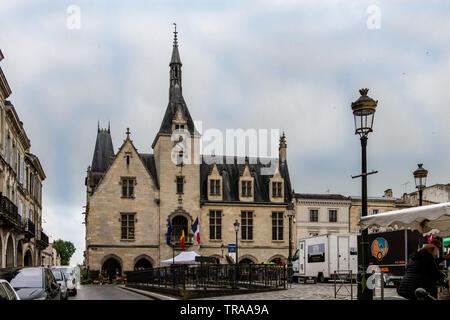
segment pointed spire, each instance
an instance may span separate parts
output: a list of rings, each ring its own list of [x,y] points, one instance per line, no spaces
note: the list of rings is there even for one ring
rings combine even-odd
[[[108,133],[110,133],[110,121],[108,121]]]
[[[182,65],[178,49],[178,41],[177,36],[178,32],[176,30],[176,23],[173,23],[175,27],[174,35],[173,48],[171,61],[169,65],[171,66],[174,64],[179,64],[180,66]]]
[[[100,131],[100,125],[98,120],[98,134]]]

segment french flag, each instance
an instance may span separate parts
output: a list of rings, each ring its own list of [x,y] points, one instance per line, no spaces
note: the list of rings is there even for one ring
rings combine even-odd
[[[194,233],[196,237],[198,244],[200,244],[200,231],[199,229],[198,216],[192,226],[192,230]]]

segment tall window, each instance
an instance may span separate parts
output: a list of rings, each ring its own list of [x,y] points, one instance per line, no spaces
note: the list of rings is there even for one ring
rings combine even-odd
[[[272,240],[283,240],[283,212],[272,212]]]
[[[134,196],[134,190],[135,178],[122,178],[122,197],[127,198],[133,198]]]
[[[272,182],[272,197],[282,197],[282,183],[280,182]]]
[[[251,197],[252,195],[252,182],[250,181],[242,181],[242,196],[245,197]]]
[[[337,222],[337,210],[329,210],[329,222]]]
[[[135,239],[135,235],[134,231],[135,229],[134,222],[135,224],[134,214],[122,214],[121,217],[121,239],[130,240],[131,240]]]
[[[213,240],[219,240],[222,238],[221,235],[221,211],[218,211],[212,210],[209,212],[210,218],[210,239]]]
[[[241,239],[244,240],[253,240],[253,212],[249,211],[242,211],[241,214],[241,227],[242,225],[241,232]]]
[[[220,195],[220,180],[211,179],[210,182],[210,195],[214,195],[216,196]]]
[[[373,209],[372,212],[373,215],[375,215],[379,213],[379,210],[377,209]]]
[[[181,176],[180,176],[176,178],[177,190],[177,194],[183,194],[183,193],[184,178]]]
[[[310,210],[310,222],[318,222],[318,210]]]
[[[178,215],[180,216],[175,216],[172,220],[172,230],[171,241],[175,243],[180,243],[183,230],[184,230],[185,236],[185,242],[188,243],[189,241],[188,225],[188,221],[184,216]]]

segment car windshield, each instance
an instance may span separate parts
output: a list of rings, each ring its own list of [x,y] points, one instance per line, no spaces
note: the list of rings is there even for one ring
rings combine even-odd
[[[71,279],[72,275],[69,273],[64,273],[65,278],[67,279]]]
[[[52,272],[54,276],[57,281],[62,281],[63,279],[63,277],[60,271],[58,270],[52,270]]]
[[[8,280],[13,288],[42,288],[43,284],[42,273],[42,269],[32,268],[25,268],[21,269],[15,270],[11,274],[11,280]]]

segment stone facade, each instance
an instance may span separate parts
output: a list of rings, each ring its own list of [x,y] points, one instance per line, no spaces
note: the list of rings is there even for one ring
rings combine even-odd
[[[238,261],[256,263],[271,261],[286,262],[288,257],[289,225],[286,211],[292,195],[286,157],[286,136],[280,138],[280,159],[271,159],[275,168],[270,175],[262,175],[263,164],[256,159],[232,157],[231,162],[224,162],[222,157],[202,156],[199,149],[201,137],[194,125],[181,92],[181,61],[178,51],[178,45],[175,39],[170,68],[169,102],[160,129],[152,143],[153,154],[142,154],[137,151],[127,130],[125,139],[118,152],[114,152],[109,128],[98,130],[93,160],[86,177],[87,201],[85,216],[86,232],[85,267],[93,274],[102,271],[111,278],[135,269],[161,266],[161,261],[181,252],[181,233],[185,233],[185,250],[194,250],[201,255],[216,257],[218,262],[227,263],[228,245],[236,243],[236,234],[233,224],[236,220],[240,223],[238,246]],[[196,241],[192,226],[198,217],[200,233],[200,244]],[[292,230],[296,230],[294,218]],[[173,228],[169,236],[169,225]],[[296,241],[294,232],[293,245]]]
[[[52,245],[50,245],[42,251],[41,261],[41,265],[45,267],[58,266],[62,265],[61,264],[61,259],[55,248],[54,249]]]
[[[397,199],[393,197],[368,197],[367,207],[368,209],[368,215],[377,214],[389,211],[401,209],[401,208],[397,206]],[[359,220],[361,216],[362,208],[362,204],[361,197],[351,196],[350,221],[350,232],[358,232],[360,229],[358,225]]]
[[[0,193],[0,267],[7,267],[41,265],[41,251],[48,246],[48,238],[42,230],[42,182],[46,177],[39,160],[36,156],[30,153],[31,144],[14,106],[7,99],[12,92],[3,73],[0,67]],[[0,61],[3,57],[0,50]]]
[[[349,197],[335,194],[294,194],[296,206],[297,218],[297,238],[302,238],[317,235],[333,233],[348,233],[350,229],[350,213],[351,201]],[[317,220],[315,217],[317,211]]]

